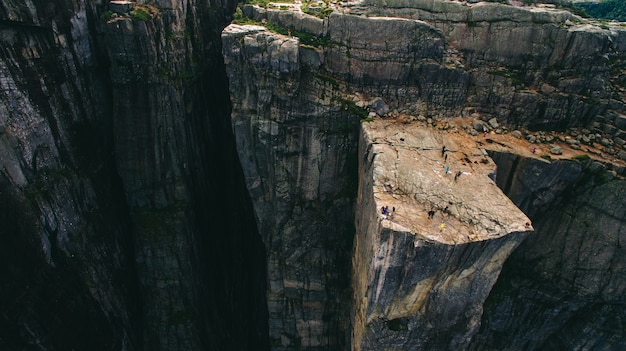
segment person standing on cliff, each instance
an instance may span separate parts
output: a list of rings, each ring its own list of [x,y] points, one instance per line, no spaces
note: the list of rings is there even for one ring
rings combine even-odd
[[[445,157],[446,148],[444,144],[442,148],[442,154],[441,152],[442,157]]]
[[[458,181],[457,180],[460,176],[462,173],[463,172],[459,171],[455,174],[454,181]]]

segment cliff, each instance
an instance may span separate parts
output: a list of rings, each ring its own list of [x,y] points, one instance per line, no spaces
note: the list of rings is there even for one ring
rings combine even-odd
[[[520,159],[508,153],[493,155],[504,164],[514,162],[508,183],[505,177],[498,179],[499,183],[507,182],[510,186],[506,190],[516,204],[532,213],[534,227],[540,235],[530,237],[521,244],[504,266],[502,275],[485,305],[485,318],[480,332],[469,349],[478,350],[488,347],[498,348],[513,344],[517,349],[601,349],[625,347],[623,325],[621,321],[624,311],[623,295],[625,282],[619,278],[624,272],[623,247],[621,243],[623,235],[625,183],[623,177],[617,177],[598,161],[592,159],[566,160],[547,162]],[[508,333],[509,328],[515,328],[519,333]]]
[[[359,117],[351,113],[336,81],[302,68],[308,60],[314,61],[317,55],[314,49],[302,49],[296,39],[267,32],[263,27],[228,26],[223,35],[225,62],[229,72],[231,97],[233,104],[232,123],[237,139],[237,147],[254,207],[258,225],[268,256],[268,299],[270,339],[274,350],[345,348],[349,345],[345,335],[349,332],[347,302],[350,298],[350,253],[354,231],[353,200],[357,185],[356,161]]]
[[[426,349],[582,349],[584,344],[619,348],[622,332],[617,326],[624,302],[612,271],[620,271],[619,235],[623,216],[589,210],[612,224],[602,236],[581,226],[575,239],[567,236],[571,211],[591,206],[586,194],[602,187],[589,179],[606,179],[619,194],[626,155],[622,78],[623,29],[583,19],[553,6],[518,7],[492,3],[426,2],[368,2],[331,5],[332,13],[323,19],[302,12],[299,4],[271,4],[265,8],[247,5],[242,8],[243,24],[228,26],[222,36],[233,105],[232,122],[247,184],[268,254],[270,337],[273,349]],[[580,286],[593,275],[612,289],[588,293]],[[597,196],[602,208],[612,207],[619,197]],[[380,218],[380,207],[397,208],[392,220]],[[611,305],[618,306],[606,322],[601,316]],[[579,275],[597,254],[592,273]],[[439,153],[443,145],[450,147],[447,161]],[[344,255],[351,245],[351,269]],[[350,273],[352,296],[344,283]],[[573,207],[556,215],[555,208]],[[550,328],[536,320],[550,320]],[[358,192],[352,182],[358,174]],[[604,312],[591,312],[596,305]],[[429,221],[428,210],[436,211]],[[561,288],[568,293],[553,294]]]
[[[426,349],[465,349],[480,325],[483,305],[509,254],[533,230],[529,219],[504,195],[489,176],[495,172],[495,164],[488,158],[484,149],[468,148],[453,135],[438,132],[426,127],[389,122],[376,121],[371,123],[364,123],[360,149],[360,185],[357,204],[357,230],[353,268],[354,303],[353,350]],[[380,215],[382,206],[392,208],[392,216]]]
[[[219,34],[234,9],[235,2],[175,1],[131,2],[87,1],[10,1],[0,4],[1,33],[0,174],[2,230],[0,300],[0,347],[4,350],[36,349],[41,350],[184,350],[268,348],[264,288],[265,257],[243,181],[230,127],[227,83],[221,55]]]
[[[626,126],[624,102],[624,27],[616,25],[582,19],[554,6],[521,7],[501,4],[442,1],[376,1],[310,6],[304,14],[299,3],[236,8],[235,1],[176,0],[128,1],[8,0],[0,3],[0,215],[0,350],[237,350],[452,349],[571,350],[624,348],[623,209]],[[226,27],[232,15],[254,25]],[[380,219],[382,205],[397,209],[391,218]]]

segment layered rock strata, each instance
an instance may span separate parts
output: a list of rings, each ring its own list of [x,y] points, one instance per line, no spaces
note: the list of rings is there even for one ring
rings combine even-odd
[[[626,114],[624,80],[624,59],[626,32],[620,25],[609,26],[578,17],[563,9],[540,7],[522,7],[486,2],[472,3],[438,0],[434,1],[369,1],[352,3],[336,9],[327,19],[319,19],[299,12],[267,9],[251,6],[244,7],[244,14],[259,21],[265,20],[282,27],[326,39],[328,44],[322,47],[325,68],[359,84],[356,90],[372,96],[384,96],[391,112],[436,118],[467,117],[488,120],[495,117],[507,126],[528,126],[533,129],[562,129],[583,126],[607,141],[605,153],[619,157],[624,148],[623,118]],[[406,27],[398,30],[402,19],[416,21],[421,29],[418,34]],[[431,44],[414,51],[414,45],[427,38]],[[385,76],[377,81],[370,76]],[[395,85],[401,85],[402,89],[394,90]],[[413,54],[402,54],[407,49]],[[367,55],[359,54],[364,49]]]
[[[353,261],[354,312],[352,350],[465,349],[480,326],[482,307],[508,256],[533,229],[529,220],[501,191],[490,177],[494,175],[495,167],[483,148],[467,149],[450,135],[428,128],[392,122],[377,121],[362,124],[359,166],[360,182],[356,213],[357,231]],[[383,206],[389,209],[389,214],[381,214]]]

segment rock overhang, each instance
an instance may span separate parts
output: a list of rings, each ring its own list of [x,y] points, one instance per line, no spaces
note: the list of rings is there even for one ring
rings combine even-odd
[[[415,242],[424,241],[454,245],[499,238],[510,233],[533,231],[531,221],[497,186],[493,180],[497,167],[484,150],[477,145],[471,146],[459,136],[414,124],[405,124],[394,121],[380,119],[362,124],[364,139],[368,144],[366,158],[371,163],[372,191],[376,210],[383,229],[415,234]],[[382,209],[385,205],[392,212],[391,216],[382,214]]]

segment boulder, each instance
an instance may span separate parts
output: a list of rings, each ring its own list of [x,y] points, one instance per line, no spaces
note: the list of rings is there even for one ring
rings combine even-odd
[[[620,129],[625,130],[626,130],[626,116],[619,114],[621,115],[616,115],[615,120],[615,126]]]
[[[488,132],[489,130],[482,121],[475,121],[472,123],[472,127],[478,132]]]
[[[379,97],[378,97],[369,102],[369,107],[372,109],[379,115],[382,116],[386,115],[389,112],[389,108],[385,102]]]
[[[562,148],[560,146],[556,145],[552,145],[550,148],[550,153],[556,155],[561,155],[563,152]]]
[[[496,118],[490,118],[488,122],[491,127],[494,128],[494,129],[499,127],[499,125]]]

